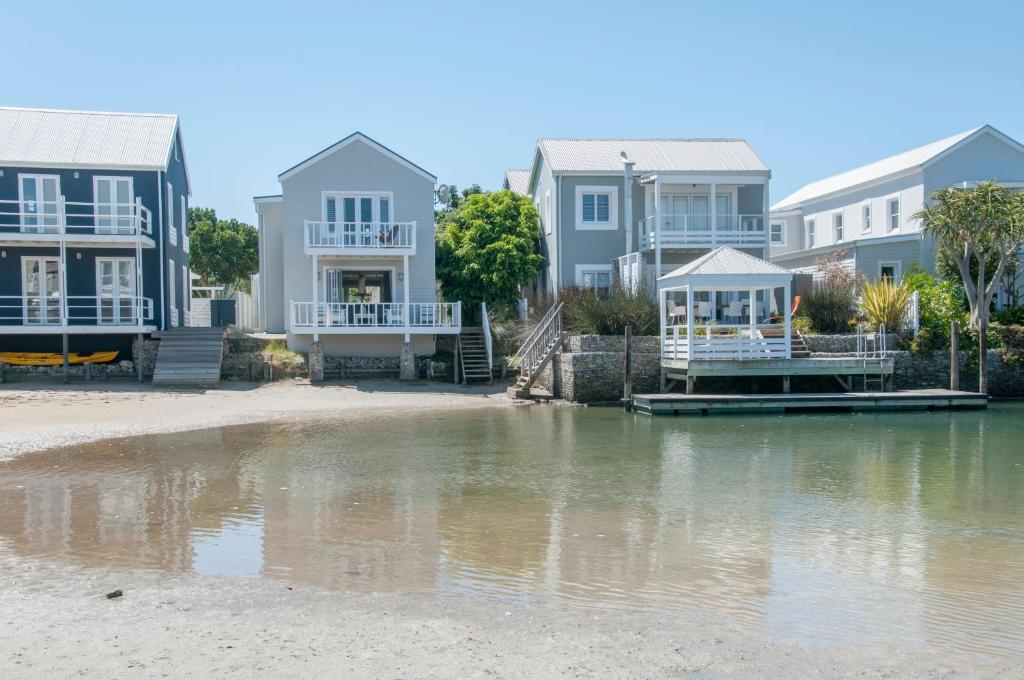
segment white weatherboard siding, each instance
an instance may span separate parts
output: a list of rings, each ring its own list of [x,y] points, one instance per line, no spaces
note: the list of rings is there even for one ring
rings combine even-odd
[[[558,231],[557,227],[559,198],[557,182],[546,162],[542,158],[537,173],[537,183],[533,198],[541,219],[541,229],[545,246],[546,266],[547,274],[545,282],[550,293],[556,292],[558,288],[559,265],[557,260],[558,252]]]
[[[257,211],[259,215],[260,243],[260,304],[265,330],[271,333],[280,333],[286,331],[286,307],[287,301],[284,297],[283,280],[283,243],[282,200],[257,200]]]
[[[434,257],[433,182],[357,139],[335,152],[306,167],[282,181],[283,196],[282,209],[283,233],[282,257],[284,301],[313,301],[311,258],[304,253],[304,220],[322,221],[322,199],[324,191],[355,192],[392,191],[394,198],[392,220],[417,223],[417,255],[410,257],[410,302],[435,302]],[[321,264],[328,260],[358,264],[371,264],[364,258],[341,259],[320,257]],[[402,302],[404,285],[396,279],[393,283],[395,302]],[[401,258],[386,258],[392,263],[401,268]]]

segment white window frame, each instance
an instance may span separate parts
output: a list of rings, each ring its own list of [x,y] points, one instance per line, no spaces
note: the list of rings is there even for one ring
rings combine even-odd
[[[844,241],[845,231],[845,223],[843,211],[832,212],[833,243],[841,243]]]
[[[168,262],[168,302],[169,326],[173,328],[178,326],[178,309],[175,304],[176,294],[176,264],[173,259],[169,259]]]
[[[384,192],[364,191],[360,192],[344,191],[323,191],[321,199],[322,222],[327,222],[327,198],[334,198],[336,202],[335,224],[344,223],[343,206],[342,199],[347,198],[368,198],[372,198],[371,221],[375,223],[380,223],[380,198],[388,198],[389,212],[389,223],[398,223],[397,212],[393,192]],[[357,219],[355,223],[361,223],[362,219]]]
[[[115,211],[117,207],[128,205],[132,206],[130,233],[134,234],[136,226],[134,206],[135,200],[133,176],[98,175],[93,177],[93,193],[94,227],[97,233],[123,234],[122,228],[116,224],[120,217]],[[125,205],[114,200],[109,203],[100,204],[98,186],[101,181],[109,181],[113,183],[127,180],[129,188],[129,202]],[[111,209],[111,215],[100,215],[99,211],[100,205],[108,205]],[[102,218],[108,218],[112,223],[108,226],[100,227],[99,223]],[[116,199],[116,189],[111,194],[111,199]],[[100,228],[110,231],[101,232]]]
[[[186,197],[183,193],[180,197],[181,230],[182,246],[183,252],[188,253],[190,252],[189,238],[188,233],[188,220],[187,201]]]
[[[62,198],[60,175],[56,174],[26,173],[18,173],[17,178],[19,201],[19,227],[22,232],[35,233],[59,233],[64,230],[62,226],[64,219],[61,208]],[[51,179],[55,180],[56,201],[58,206],[57,213],[53,216],[58,223],[50,225],[43,224],[41,219],[46,213],[35,212],[36,218],[39,223],[35,225],[26,224],[26,215],[23,179],[31,179],[36,180]],[[37,198],[33,203],[47,203],[47,201]]]
[[[861,219],[862,223],[861,228],[861,233],[869,233],[872,231],[873,213],[873,207],[871,201],[867,201],[861,204]]]
[[[769,241],[770,245],[781,246],[786,246],[786,239],[787,223],[784,221],[770,221],[769,232]],[[780,227],[779,236],[779,240],[774,240],[774,233],[772,229],[777,226]]]
[[[805,239],[805,248],[810,249],[815,247],[815,240],[816,222],[815,218],[804,219]]]
[[[894,233],[900,231],[902,224],[902,211],[901,198],[898,194],[886,197],[885,204],[886,211],[885,216],[885,225],[886,233]],[[892,226],[892,221],[893,215],[891,209],[892,203],[895,203],[897,208],[895,216],[897,223],[895,227]]]
[[[607,273],[609,278],[609,285],[607,290],[610,291],[614,282],[612,278],[613,272],[613,268],[611,264],[577,264],[575,267],[575,281],[577,286],[582,289],[584,287],[583,280],[584,273]],[[594,291],[599,288],[593,287]]]
[[[65,322],[63,309],[64,299],[64,277],[60,276],[60,256],[40,255],[22,255],[21,260],[21,267],[19,271],[22,306],[22,324],[32,326],[43,325],[47,326],[60,325]],[[40,270],[45,277],[46,261],[56,262],[58,266],[58,300],[60,304],[57,321],[49,321],[49,308],[47,303],[43,302],[40,308],[40,315],[38,320],[33,321],[29,319],[29,302],[30,298],[27,292],[27,284],[25,275],[26,261],[34,260],[41,263]],[[44,291],[41,295],[45,297],[45,281],[40,279],[40,289]],[[40,297],[41,301],[47,298]]]
[[[882,281],[882,271],[884,267],[892,267],[894,272],[893,283],[899,283],[902,278],[902,261],[879,261],[878,266],[878,280]]]
[[[553,217],[552,204],[551,191],[547,190],[545,194],[545,232],[548,236],[553,233]]]
[[[171,183],[167,181],[166,186],[166,199],[168,223],[168,240],[171,246],[176,246],[178,241],[174,215],[175,214],[174,203],[173,187]]]
[[[136,289],[138,281],[136,268],[138,264],[134,257],[96,257],[95,262],[96,294],[96,317],[97,325],[125,325],[124,320],[120,318],[120,305],[114,305],[114,320],[108,321],[103,321],[101,308],[102,294],[102,282],[101,271],[103,262],[112,262],[112,274],[116,283],[118,274],[118,263],[123,261],[131,263],[130,296],[132,311],[132,320],[141,316],[141,309],[137,309],[136,304],[139,299],[139,293]],[[111,300],[120,300],[124,296],[114,296]]]
[[[188,315],[189,311],[190,313],[191,285],[190,268],[186,265],[181,265],[182,275],[182,307]]]
[[[575,212],[576,230],[618,230],[618,186],[578,185],[575,189]],[[607,194],[609,198],[609,220],[602,222],[583,222],[582,198],[586,194]],[[595,219],[596,217],[596,199],[595,201]]]

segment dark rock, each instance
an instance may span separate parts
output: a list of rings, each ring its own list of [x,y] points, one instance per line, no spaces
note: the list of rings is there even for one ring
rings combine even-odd
[[[111,592],[107,593],[106,598],[109,599],[114,599],[122,597],[123,593],[121,589],[118,589]]]

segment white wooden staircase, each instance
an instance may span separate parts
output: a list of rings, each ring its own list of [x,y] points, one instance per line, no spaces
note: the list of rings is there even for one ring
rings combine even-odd
[[[462,370],[463,383],[484,381],[491,382],[493,378],[483,327],[463,327],[459,335],[461,371]]]
[[[809,358],[811,354],[802,335],[795,329],[791,329],[791,358]],[[759,326],[758,330],[763,338],[783,338],[785,333],[784,327],[780,325],[774,325],[770,326]]]
[[[520,398],[530,397],[530,389],[545,367],[560,349],[564,340],[564,333],[562,320],[563,302],[556,302],[532,331],[519,349],[509,360],[508,365],[510,369],[519,370],[519,376],[514,386],[508,389],[510,395]]]
[[[153,386],[168,387],[207,388],[217,387],[220,381],[221,365],[223,354],[224,328],[180,327],[154,333],[152,336],[160,340],[153,378]]]

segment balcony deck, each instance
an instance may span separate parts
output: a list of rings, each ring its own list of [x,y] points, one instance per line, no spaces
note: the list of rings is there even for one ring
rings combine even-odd
[[[41,335],[69,333],[76,334],[102,334],[147,333],[155,330],[152,299],[140,297],[90,296],[57,296],[45,297],[20,295],[16,296],[0,296],[0,334]]]
[[[642,250],[663,249],[701,249],[728,246],[739,248],[766,248],[768,244],[765,216],[761,214],[743,215],[736,214],[708,215],[663,215],[658,229],[656,217],[650,215],[638,222],[639,243]]]
[[[306,255],[367,256],[400,256],[416,254],[416,222],[331,222],[306,220],[304,229],[305,239],[304,247]]]
[[[319,303],[291,301],[290,306],[290,328],[292,333],[310,334],[458,334],[461,328],[461,303]]]
[[[138,199],[133,203],[104,203],[70,202],[61,197],[54,201],[26,201],[0,200],[0,245],[11,246],[65,245],[82,247],[97,246],[154,248],[156,244],[152,236],[152,214]]]

